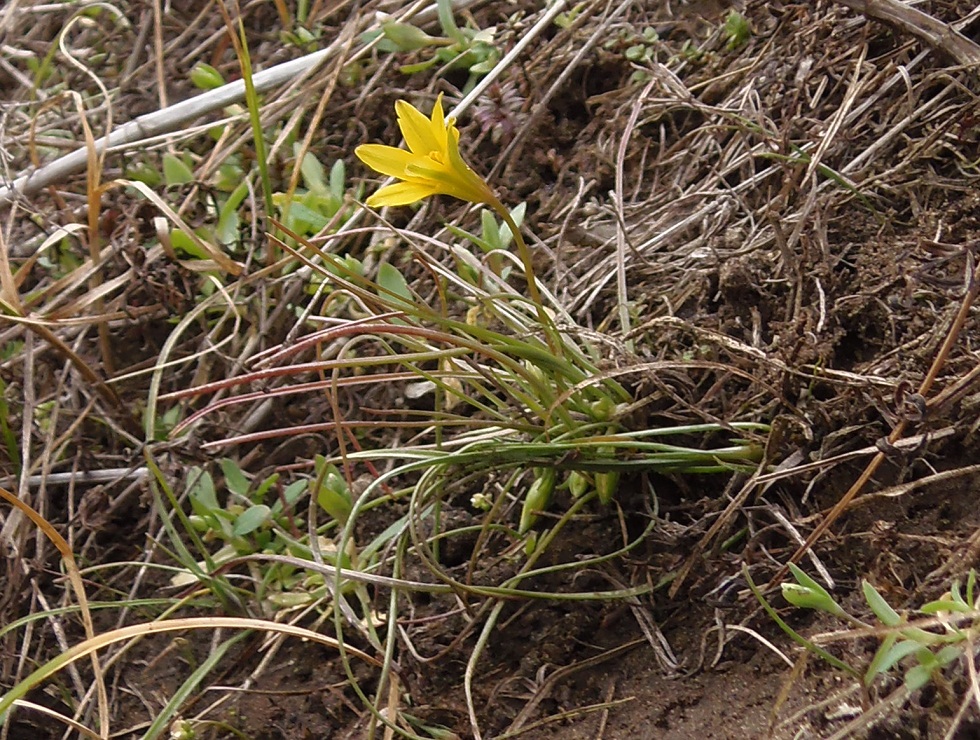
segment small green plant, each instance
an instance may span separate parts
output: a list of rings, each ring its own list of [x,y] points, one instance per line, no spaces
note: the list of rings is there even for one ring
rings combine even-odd
[[[440,193],[485,206],[479,236],[454,227],[450,231],[476,245],[487,261],[480,263],[464,245],[448,245],[457,262],[458,273],[440,272],[437,293],[465,311],[465,319],[450,318],[445,306],[432,306],[422,300],[394,263],[382,261],[372,281],[362,264],[324,252],[287,228],[283,231],[305,251],[284,245],[332,287],[330,313],[353,299],[368,319],[336,322],[336,329],[320,335],[319,343],[331,335],[348,343],[344,356],[321,365],[321,373],[353,374],[344,383],[369,384],[372,379],[409,383],[413,394],[431,393],[435,404],[431,419],[419,416],[418,429],[435,434],[436,447],[383,452],[365,449],[317,463],[317,481],[311,492],[331,517],[348,529],[356,508],[346,490],[352,465],[372,466],[375,461],[402,459],[387,475],[422,476],[413,486],[413,499],[438,501],[460,476],[496,473],[506,478],[497,495],[476,497],[476,508],[506,508],[504,500],[520,501],[520,514],[514,536],[534,538],[532,531],[558,491],[569,491],[577,505],[593,497],[604,505],[612,502],[623,474],[652,471],[717,472],[757,463],[761,450],[757,442],[735,438],[725,447],[698,449],[666,442],[665,438],[724,432],[717,424],[631,430],[623,422],[632,396],[616,379],[597,370],[598,349],[559,329],[535,277],[529,249],[519,229],[526,213],[523,205],[507,210],[490,187],[460,156],[456,123],[444,115],[440,95],[429,118],[403,100],[396,104],[398,121],[409,150],[378,144],[359,145],[355,154],[370,167],[397,180],[368,196],[367,206],[403,206]],[[731,423],[724,434],[766,432],[765,425]],[[444,447],[444,428],[464,427]],[[519,293],[508,285],[512,279],[524,282]],[[372,491],[382,484],[375,474]],[[237,382],[251,382],[248,374]]]
[[[727,41],[726,46],[731,51],[737,50],[748,42],[752,35],[752,30],[751,25],[748,20],[736,10],[732,8],[726,18],[723,30],[724,35]]]
[[[700,63],[705,57],[705,53],[699,48],[689,39],[686,39],[683,44],[679,54],[680,59],[692,63]]]
[[[660,40],[656,30],[651,27],[645,27],[640,35],[633,44],[627,47],[624,53],[626,58],[630,61],[639,64],[647,64],[655,61],[656,51],[656,44]]]
[[[272,238],[289,257],[309,268],[323,301],[312,333],[264,354],[260,362],[226,383],[246,387],[264,378],[265,390],[229,395],[191,413],[171,432],[174,437],[220,407],[311,392],[327,398],[334,414],[309,427],[332,437],[331,453],[315,459],[307,487],[317,521],[315,537],[290,537],[289,522],[279,520],[262,481],[246,482],[225,462],[226,494],[216,495],[213,481],[191,497],[199,521],[191,527],[210,533],[207,557],[239,567],[246,559],[272,603],[318,608],[308,600],[322,595],[338,636],[354,629],[381,653],[392,655],[406,592],[457,593],[469,600],[494,600],[472,659],[476,662],[505,602],[512,598],[550,598],[521,586],[524,580],[551,569],[581,568],[589,560],[541,566],[543,554],[592,507],[612,504],[622,481],[630,481],[655,498],[650,473],[717,473],[758,469],[768,426],[750,422],[681,425],[635,422],[635,400],[621,373],[602,369],[603,347],[594,345],[535,275],[533,255],[523,235],[525,207],[506,208],[490,185],[463,160],[456,121],[445,116],[440,94],[427,116],[406,101],[396,102],[398,124],[408,149],[384,144],[361,144],[354,154],[371,169],[394,179],[367,197],[367,208],[397,208],[435,196],[451,196],[486,209],[471,232],[452,225],[442,240],[392,229],[385,248],[355,257],[338,255],[282,224]],[[489,551],[517,565],[518,571],[500,583],[478,584],[473,574]],[[618,599],[649,591],[648,585],[560,596],[561,598]],[[363,406],[361,415],[344,411],[368,389],[387,401]],[[383,530],[365,526],[365,512],[381,507],[390,514]],[[463,537],[468,561],[462,571],[445,567]],[[280,542],[285,542],[290,569],[284,576],[269,575],[268,560],[285,565]],[[633,550],[646,537],[646,531],[595,562]],[[261,433],[265,438],[296,435],[296,429],[288,425]],[[190,572],[201,581],[221,565],[215,561]],[[209,392],[193,388],[168,394],[169,401]],[[372,707],[356,676],[349,674],[351,687]],[[434,574],[419,581],[404,581],[408,573]],[[438,246],[439,259],[419,245]],[[294,514],[295,528],[308,530]]]
[[[470,76],[462,91],[466,95],[475,85],[478,79],[489,72],[499,61],[501,54],[494,42],[495,28],[480,29],[470,25],[460,28],[453,17],[451,0],[437,0],[438,17],[444,36],[433,36],[408,23],[391,20],[383,21],[379,30],[366,33],[362,40],[368,43],[378,38],[378,48],[382,51],[393,53],[422,52],[426,58],[422,61],[401,65],[400,70],[407,75],[424,71],[436,65],[443,65],[445,69],[466,69]]]
[[[506,281],[512,269],[504,261],[504,253],[508,252],[513,239],[513,234],[508,224],[499,222],[491,211],[484,209],[481,214],[481,234],[476,235],[452,225],[446,226],[454,235],[465,238],[480,249],[486,256],[492,272]],[[479,285],[481,281],[478,269],[464,262],[459,265],[460,275],[475,285]],[[527,205],[522,203],[509,211],[514,222],[519,228],[523,221]]]
[[[587,5],[584,1],[577,4],[569,10],[560,13],[555,17],[554,24],[560,28],[565,29],[570,28],[575,22]]]
[[[275,554],[297,550],[294,546],[303,537],[302,521],[293,514],[294,503],[307,491],[307,481],[300,480],[284,487],[279,486],[279,474],[273,474],[257,482],[244,473],[234,460],[220,460],[224,489],[220,492],[212,475],[204,469],[192,467],[187,475],[187,494],[192,514],[187,518],[204,550],[203,559],[199,566],[219,567],[233,559],[258,553]],[[297,582],[292,570],[274,564],[261,574],[260,582],[277,584],[277,590],[289,591]],[[196,581],[195,568],[189,568],[174,577],[175,586]]]
[[[652,27],[644,27],[640,33],[624,29],[604,42],[603,48],[614,53],[621,54],[631,64],[639,66],[649,66],[657,60],[657,54],[660,43],[657,31]],[[640,83],[650,80],[650,74],[643,69],[635,69],[630,78],[631,83]]]
[[[917,609],[913,617],[897,612],[868,581],[862,581],[862,591],[868,607],[877,620],[877,625],[869,624],[850,614],[833,598],[829,592],[797,566],[789,564],[796,583],[784,583],[781,587],[783,598],[796,607],[821,611],[850,624],[860,636],[873,635],[880,639],[880,644],[869,664],[862,671],[835,658],[817,645],[818,639],[806,640],[782,621],[753,585],[752,589],[767,611],[794,640],[837,667],[862,678],[863,687],[868,688],[880,677],[901,666],[904,671],[904,684],[908,691],[915,691],[933,682],[945,687],[944,669],[961,658],[972,659],[972,646],[980,635],[980,617],[975,570],[970,570],[964,593],[958,581],[953,581],[948,594]]]
[[[292,231],[305,236],[311,236],[325,230],[336,231],[351,217],[353,210],[347,195],[346,180],[346,168],[343,160],[336,160],[328,171],[311,152],[305,152],[300,167],[303,187],[297,189],[291,196],[284,192],[273,193],[273,202],[277,209],[277,216],[281,223]],[[363,194],[363,185],[353,195],[358,200]],[[298,157],[300,147],[298,142],[293,148]]]

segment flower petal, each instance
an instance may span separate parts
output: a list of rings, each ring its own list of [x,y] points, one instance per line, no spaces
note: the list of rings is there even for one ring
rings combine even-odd
[[[456,177],[461,183],[465,183],[464,188],[470,194],[463,199],[475,203],[484,203],[492,206],[498,201],[487,182],[472,170],[461,157],[458,147],[459,131],[451,122],[447,132],[447,167],[455,173]]]
[[[404,178],[406,174],[406,168],[411,161],[417,159],[417,155],[395,147],[377,144],[367,144],[358,146],[355,150],[355,155],[370,168],[382,174],[393,177]]]
[[[432,121],[411,105],[405,101],[400,100],[395,103],[399,126],[411,152],[421,155],[427,155],[434,151],[439,151],[443,150],[444,133],[436,135]]]
[[[398,123],[410,151],[379,144],[368,144],[357,147],[355,153],[360,160],[376,171],[403,181],[384,187],[366,200],[368,206],[390,206],[405,205],[438,194],[446,194],[465,201],[496,206],[499,202],[488,184],[464,162],[459,152],[459,132],[453,118],[446,119],[440,92],[432,108],[431,118],[427,118],[413,106],[404,101],[396,102]]]
[[[439,190],[423,182],[413,181],[408,181],[385,186],[373,194],[365,202],[370,207],[378,207],[407,205],[437,194]]]
[[[447,135],[447,126],[442,103],[443,93],[440,92],[433,107],[431,117],[431,122],[432,130],[438,141],[439,145],[437,151],[442,152],[446,151]],[[452,118],[449,123],[452,124]]]
[[[448,166],[454,169],[461,170],[468,170],[470,169],[462,158],[458,148],[459,132],[455,125],[450,124],[447,136],[447,145],[446,150],[448,157]]]
[[[431,186],[435,193],[449,195],[466,202],[477,203],[489,203],[485,192],[466,179],[457,177],[455,173],[429,168],[413,166],[411,168],[412,182],[425,183]]]

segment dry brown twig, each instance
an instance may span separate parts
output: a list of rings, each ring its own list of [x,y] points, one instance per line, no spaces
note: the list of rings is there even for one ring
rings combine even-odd
[[[915,36],[935,48],[943,51],[962,65],[970,67],[980,64],[980,47],[970,39],[958,32],[955,27],[939,20],[908,4],[895,0],[837,0],[840,4],[867,16],[894,26]]]

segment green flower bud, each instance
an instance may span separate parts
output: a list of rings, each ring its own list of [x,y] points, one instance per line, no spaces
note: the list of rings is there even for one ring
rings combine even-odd
[[[584,474],[578,471],[571,471],[567,477],[567,481],[570,493],[575,499],[585,494],[589,486],[589,480]]]
[[[192,70],[190,74],[191,82],[198,88],[202,90],[210,90],[218,88],[225,84],[225,80],[219,71],[212,66],[204,63],[198,63]]]
[[[604,472],[595,474],[595,484],[599,499],[602,504],[609,504],[617,491],[620,477],[620,472]]]
[[[381,25],[384,36],[402,51],[412,51],[432,45],[437,39],[410,24],[390,21]]]
[[[554,489],[556,478],[556,470],[553,468],[535,469],[537,475],[527,492],[522,509],[519,527],[519,534],[523,535],[531,528],[536,521],[539,513],[549,506]]]

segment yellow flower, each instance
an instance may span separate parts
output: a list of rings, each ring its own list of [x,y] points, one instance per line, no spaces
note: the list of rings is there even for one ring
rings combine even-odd
[[[407,205],[436,194],[446,194],[471,203],[482,203],[495,207],[499,202],[487,183],[462,160],[458,149],[459,133],[453,118],[444,118],[441,92],[434,105],[430,119],[406,101],[397,101],[395,105],[399,126],[410,151],[384,145],[368,144],[357,147],[354,154],[378,173],[397,178],[402,181],[382,188],[368,198],[366,202],[370,207]]]

